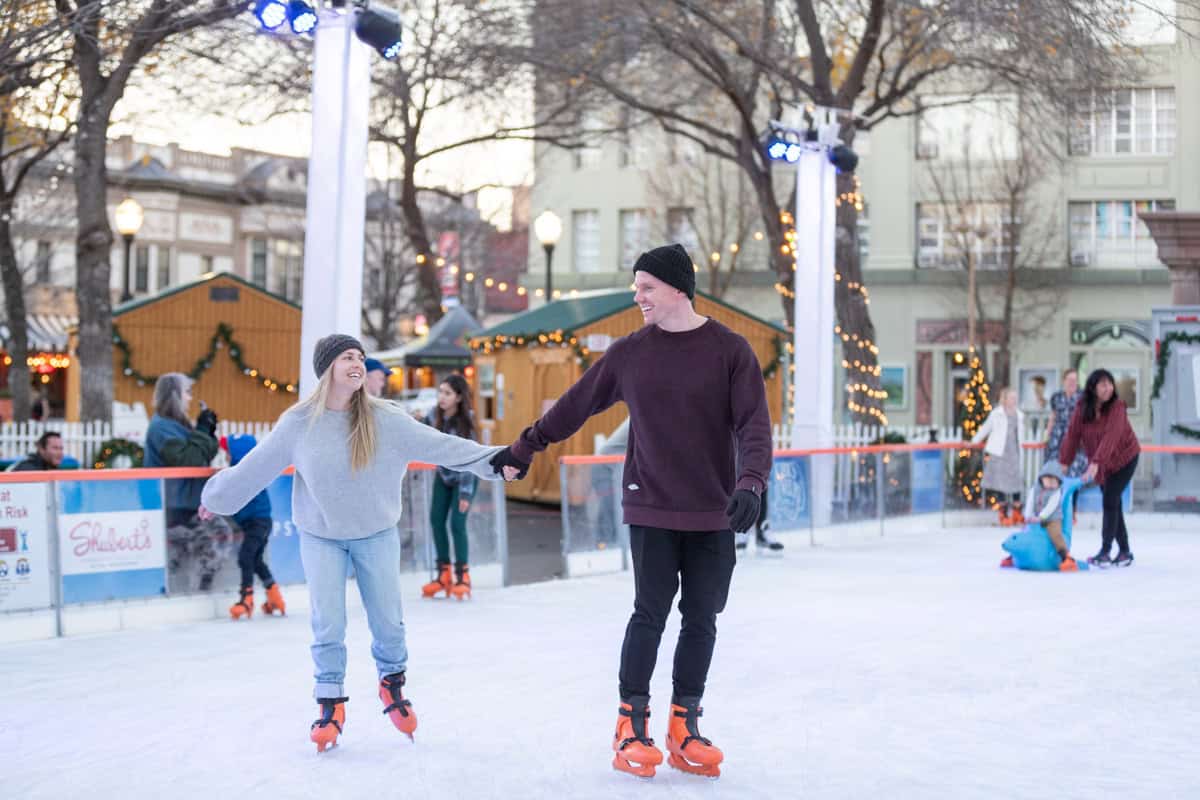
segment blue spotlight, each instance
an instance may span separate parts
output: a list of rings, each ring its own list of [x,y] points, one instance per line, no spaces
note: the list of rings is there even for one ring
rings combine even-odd
[[[359,11],[355,26],[356,35],[362,42],[375,49],[387,60],[393,60],[399,55],[402,44],[402,26],[398,13],[391,9],[380,6],[370,6]]]
[[[274,31],[287,21],[287,7],[282,0],[259,0],[256,5],[254,13],[260,24],[265,30]]]
[[[767,150],[768,156],[773,160],[784,160],[788,147],[788,143],[780,138],[772,136],[768,143]]]
[[[312,32],[318,24],[318,17],[313,7],[303,0],[290,0],[287,4],[287,15],[292,31],[297,34],[304,34]]]
[[[801,145],[797,143],[792,143],[788,145],[784,158],[788,163],[796,163],[799,159],[803,151],[803,149]]]

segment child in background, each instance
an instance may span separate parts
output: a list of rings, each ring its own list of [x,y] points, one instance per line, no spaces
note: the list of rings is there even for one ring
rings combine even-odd
[[[1046,464],[1039,473],[1038,478],[1028,491],[1024,513],[1025,520],[1039,522],[1047,532],[1055,549],[1061,560],[1058,571],[1078,571],[1078,565],[1070,555],[1062,532],[1063,474],[1061,465],[1054,460]],[[1010,555],[1002,562],[1002,566],[1013,566]]]
[[[267,598],[262,607],[263,612],[270,615],[277,611],[281,616],[285,614],[286,606],[280,590],[264,560],[264,555],[273,526],[270,501],[268,491],[264,489],[234,515],[233,519],[242,530],[244,537],[239,551],[238,562],[241,572],[240,600],[230,607],[231,618],[235,620],[245,616],[248,620],[254,611],[253,580],[256,573],[266,589]],[[247,434],[222,437],[221,446],[228,453],[231,466],[237,465],[256,444],[255,436]]]

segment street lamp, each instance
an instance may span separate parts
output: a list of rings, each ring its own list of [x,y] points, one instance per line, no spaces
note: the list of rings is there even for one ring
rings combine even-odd
[[[139,231],[144,221],[144,212],[140,204],[132,198],[127,197],[118,206],[115,213],[117,228],[125,243],[123,293],[120,301],[126,302],[132,299],[132,295],[130,291],[130,269],[131,249],[134,238]]]
[[[546,254],[545,298],[549,303],[552,295],[552,257],[554,249],[561,236],[562,230],[562,220],[550,210],[545,210],[534,221],[535,234],[542,245]]]

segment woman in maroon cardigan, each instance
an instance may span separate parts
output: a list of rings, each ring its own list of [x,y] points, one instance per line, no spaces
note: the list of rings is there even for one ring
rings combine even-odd
[[[1134,474],[1140,452],[1138,440],[1128,420],[1125,404],[1117,397],[1113,375],[1103,368],[1090,373],[1082,398],[1073,415],[1057,457],[1065,471],[1080,447],[1088,457],[1089,464],[1082,477],[1085,482],[1093,481],[1101,487],[1103,502],[1102,549],[1088,562],[1098,566],[1129,566],[1133,563],[1122,507],[1122,494]],[[1113,559],[1108,555],[1115,537],[1119,547],[1118,555]]]

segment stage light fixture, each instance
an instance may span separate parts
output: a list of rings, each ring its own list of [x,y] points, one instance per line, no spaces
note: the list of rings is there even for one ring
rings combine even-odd
[[[375,49],[384,59],[393,60],[398,56],[402,45],[402,27],[399,14],[392,9],[380,6],[370,6],[359,11],[355,26],[356,35],[363,43]]]
[[[311,33],[318,24],[318,16],[313,7],[303,0],[289,0],[287,7],[287,15],[292,31],[297,34],[304,34]]]
[[[256,5],[254,13],[263,29],[273,32],[287,21],[287,5],[281,0],[259,0]]]

